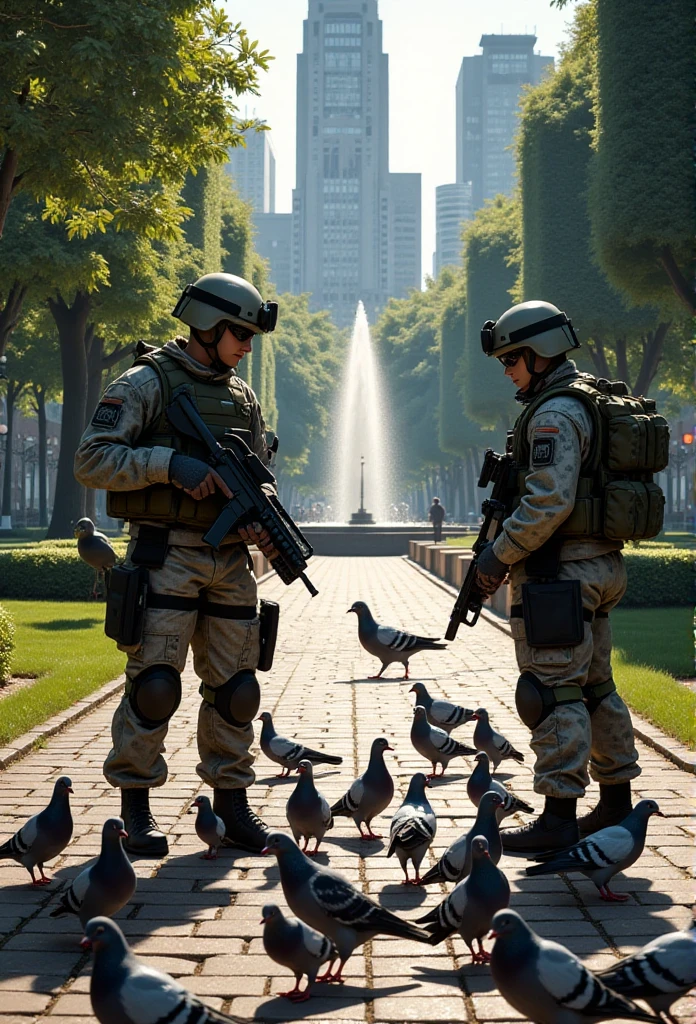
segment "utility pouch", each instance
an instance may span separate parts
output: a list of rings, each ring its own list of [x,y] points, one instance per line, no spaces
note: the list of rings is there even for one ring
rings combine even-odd
[[[260,646],[260,654],[257,669],[265,672],[270,670],[272,666],[278,631],[279,617],[279,603],[261,599],[260,605],[260,632],[259,636]]]
[[[573,647],[580,644],[584,637],[584,619],[580,580],[558,580],[546,583],[530,582],[522,584],[522,610],[527,644],[533,647]]]
[[[149,570],[141,566],[130,568],[116,566],[110,570],[108,578],[105,623],[105,634],[125,647],[141,644],[143,632],[145,611],[149,580]]]

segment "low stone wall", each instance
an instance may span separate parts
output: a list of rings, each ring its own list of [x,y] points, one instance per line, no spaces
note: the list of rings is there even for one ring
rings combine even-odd
[[[471,549],[445,545],[434,545],[428,541],[409,541],[409,559],[454,587],[460,588],[468,571],[472,557]],[[510,587],[504,584],[492,597],[486,600],[485,607],[504,618],[509,620],[510,606]]]

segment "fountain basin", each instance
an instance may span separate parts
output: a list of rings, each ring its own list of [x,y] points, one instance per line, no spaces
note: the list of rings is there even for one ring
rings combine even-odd
[[[433,536],[432,527],[418,524],[380,523],[372,525],[325,524],[299,524],[302,531],[311,544],[316,555],[347,556],[392,556],[409,555],[409,540],[429,541]],[[472,532],[472,528],[465,526],[445,527],[445,536],[456,537],[468,535]]]

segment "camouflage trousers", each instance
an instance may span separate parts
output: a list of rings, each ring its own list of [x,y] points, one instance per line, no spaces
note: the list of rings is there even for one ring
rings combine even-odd
[[[581,797],[589,783],[588,772],[596,782],[608,785],[626,782],[640,775],[630,714],[619,693],[613,692],[604,698],[591,715],[584,703],[576,702],[558,706],[532,732],[531,745],[536,757],[534,787],[536,792],[550,797]],[[601,616],[584,623],[584,638],[580,645],[573,647],[546,648],[532,647],[527,643],[523,618],[511,618],[511,626],[520,672],[532,672],[544,686],[552,687],[572,683],[581,687],[592,686],[612,680],[611,655],[612,644],[609,617]],[[609,612],[620,600],[626,590],[626,573],[622,553],[615,551],[607,554],[582,560],[561,562],[558,580],[576,579],[580,581],[583,606],[593,612]],[[521,586],[527,579],[524,562],[512,565],[510,576],[512,605],[522,603]]]
[[[126,675],[131,680],[148,666],[166,664],[182,673],[190,646],[193,652],[195,672],[211,689],[221,686],[240,669],[256,669],[259,657],[259,618],[233,619],[204,615],[198,612],[147,608],[142,643],[136,647],[119,647],[128,654]],[[169,547],[163,568],[150,570],[150,589],[158,594],[195,598],[202,594],[212,603],[233,606],[252,606],[256,604],[257,591],[255,578],[248,568],[246,546],[231,543],[215,551],[207,545]],[[112,748],[104,764],[104,776],[113,787],[161,787],[167,779],[167,766],[163,755],[168,724],[148,729],[133,712],[128,696],[124,696],[115,713],[112,724]],[[246,788],[255,780],[250,749],[254,739],[253,727],[249,725],[238,728],[227,723],[209,703],[202,700],[198,715],[197,734],[200,761],[196,770],[205,783],[217,788]],[[136,541],[131,541],[126,562],[127,566]]]

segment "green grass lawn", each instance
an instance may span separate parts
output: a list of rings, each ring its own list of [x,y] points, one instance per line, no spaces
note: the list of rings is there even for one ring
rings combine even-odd
[[[473,533],[458,537],[447,537],[445,542],[447,546],[467,548],[471,548],[478,537],[478,533]]]
[[[125,663],[125,657],[103,631],[104,605],[91,602],[54,602],[3,600],[2,604],[14,618],[16,628],[12,675],[38,676],[36,682],[15,692],[0,700],[0,746],[75,703],[121,673]]]
[[[618,608],[611,615],[614,646],[613,665],[618,688],[630,706],[665,732],[675,737],[692,749],[696,749],[696,693],[679,682],[676,677],[694,677],[694,655],[693,610],[689,608],[625,609]]]

